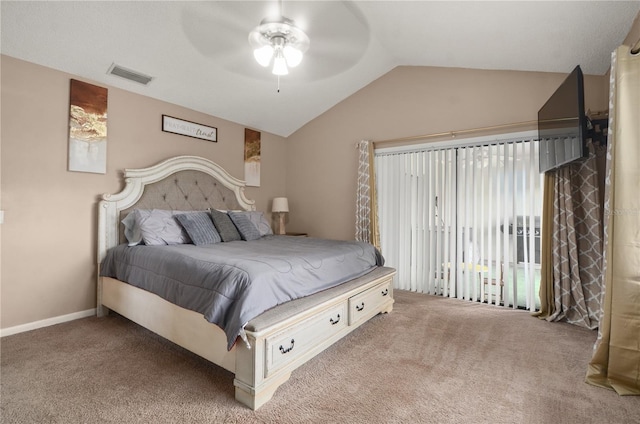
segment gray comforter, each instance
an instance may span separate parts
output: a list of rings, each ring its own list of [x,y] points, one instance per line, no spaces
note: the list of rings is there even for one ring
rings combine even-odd
[[[100,275],[115,278],[154,293],[177,305],[203,314],[206,320],[221,327],[227,335],[228,349],[232,348],[246,323],[263,312],[279,304],[324,290],[365,274],[377,266],[381,266],[385,263],[378,250],[366,243],[351,241],[341,241],[289,236],[266,236],[254,241],[238,241],[199,246],[189,244],[166,246],[138,246],[130,247],[124,244],[110,250],[101,265]]]

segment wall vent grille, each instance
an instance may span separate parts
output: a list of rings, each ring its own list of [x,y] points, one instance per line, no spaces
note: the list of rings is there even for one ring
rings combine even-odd
[[[128,69],[114,63],[113,63],[107,72],[109,74],[118,76],[138,83],[144,85],[148,85],[153,79],[153,77]]]

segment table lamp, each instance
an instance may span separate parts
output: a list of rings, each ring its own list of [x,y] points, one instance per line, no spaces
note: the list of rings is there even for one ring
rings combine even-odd
[[[285,197],[278,197],[273,199],[272,208],[272,212],[278,214],[278,226],[276,234],[283,235],[285,234],[285,213],[289,213],[288,203],[288,199]]]

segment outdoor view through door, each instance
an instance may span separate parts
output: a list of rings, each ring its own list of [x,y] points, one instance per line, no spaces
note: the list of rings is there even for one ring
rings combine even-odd
[[[495,144],[457,147],[407,150],[380,149],[375,152],[381,248],[387,264],[397,269],[396,288],[532,310],[539,308],[540,256],[540,236],[542,204],[542,175],[538,171],[538,142],[532,139],[503,141]]]

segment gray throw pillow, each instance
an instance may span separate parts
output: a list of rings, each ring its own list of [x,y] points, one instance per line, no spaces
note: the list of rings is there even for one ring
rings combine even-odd
[[[140,227],[137,224],[135,216],[135,213],[131,212],[126,215],[126,216],[121,222],[124,227],[124,233],[127,240],[129,246],[134,246],[143,243],[142,235]]]
[[[259,239],[261,235],[258,229],[243,212],[228,211],[228,214],[232,221],[235,225],[243,240],[248,241]]]
[[[241,240],[241,236],[231,219],[227,214],[228,213],[221,212],[215,209],[210,209],[211,218],[212,218],[214,225],[218,232],[223,242]]]
[[[183,227],[195,245],[202,245],[218,243],[222,241],[221,237],[214,226],[213,222],[209,213],[203,211],[186,214],[177,214],[175,217]]]

